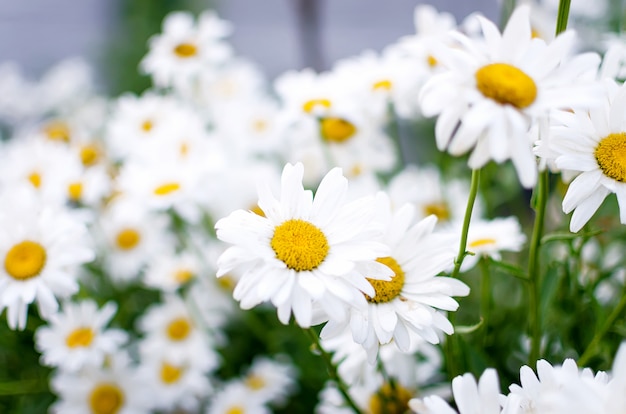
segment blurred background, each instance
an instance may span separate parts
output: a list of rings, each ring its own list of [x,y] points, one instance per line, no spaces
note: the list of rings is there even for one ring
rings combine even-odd
[[[151,35],[160,32],[161,22],[166,14],[174,10],[190,10],[196,12],[209,8],[215,9],[219,16],[233,23],[234,32],[230,40],[238,54],[257,62],[270,79],[286,70],[310,66],[320,69],[326,68],[337,59],[354,55],[366,49],[379,50],[400,37],[414,32],[413,11],[417,4],[430,3],[440,10],[452,12],[459,21],[473,11],[478,11],[497,21],[499,14],[498,0],[434,0],[427,2],[411,0],[148,0],[22,0],[0,2],[0,62],[15,61],[26,76],[36,78],[57,62],[65,58],[79,56],[86,59],[94,65],[98,82],[105,92],[116,95],[124,91],[140,92],[148,86],[148,78],[137,74],[137,64],[147,50],[146,42]]]

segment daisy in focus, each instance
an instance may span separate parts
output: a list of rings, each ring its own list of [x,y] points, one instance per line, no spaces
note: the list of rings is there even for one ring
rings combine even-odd
[[[375,291],[375,296],[366,296],[368,306],[365,312],[356,308],[351,309],[350,320],[342,321],[331,319],[322,330],[321,337],[327,338],[337,335],[350,326],[355,342],[360,343],[367,350],[369,363],[373,363],[376,358],[379,346],[393,341],[401,351],[408,352],[414,348],[415,336],[420,337],[433,344],[440,343],[439,332],[453,334],[453,327],[444,314],[437,310],[454,311],[458,308],[458,304],[451,296],[465,296],[469,294],[469,287],[459,280],[436,275],[453,265],[455,236],[433,233],[436,222],[436,216],[430,216],[418,222],[415,221],[415,209],[408,203],[393,212],[389,197],[383,192],[377,194],[377,219],[384,224],[386,231],[383,241],[390,247],[390,255],[377,258],[377,261],[386,265],[395,273],[390,281],[368,279]]]
[[[242,275],[232,294],[244,310],[269,300],[277,308],[279,321],[288,325],[292,312],[299,326],[310,327],[313,321],[313,303],[317,304],[329,315],[340,318],[346,315],[346,306],[360,306],[364,309],[367,304],[363,292],[373,298],[376,292],[366,278],[388,279],[391,274],[389,267],[374,260],[387,255],[387,248],[375,239],[383,232],[373,225],[374,205],[369,197],[347,202],[348,181],[339,168],[333,169],[322,179],[314,198],[312,191],[304,189],[302,182],[305,167],[300,163],[285,165],[281,179],[281,190],[278,198],[271,193],[267,184],[259,186],[259,206],[264,216],[249,211],[237,210],[216,223],[217,238],[232,245],[218,259],[218,278],[232,271]]]
[[[577,173],[577,177],[570,183],[563,201],[562,208],[565,213],[573,212],[570,223],[570,231],[577,232],[587,223],[609,194],[615,192],[620,210],[620,222],[626,225],[626,161],[623,155],[626,150],[626,87],[617,85],[614,81],[607,79],[605,83],[605,98],[603,107],[593,111],[573,111],[573,113],[561,113],[559,117],[561,125],[553,127],[550,142],[551,149],[557,154],[554,162],[557,167]]]
[[[523,5],[515,10],[502,34],[495,24],[479,16],[483,39],[471,39],[457,32],[450,32],[461,46],[441,49],[438,56],[449,70],[434,76],[422,89],[420,99],[424,116],[438,115],[435,134],[438,148],[456,156],[471,152],[468,162],[469,168],[478,169],[491,160],[500,163],[511,159],[521,183],[526,188],[534,187],[537,176],[537,165],[528,133],[531,126],[547,116],[550,109],[588,108],[600,101],[593,80],[600,59],[598,55],[590,53],[570,57],[575,41],[575,32],[568,31],[561,34],[551,43],[532,37],[528,5]]]

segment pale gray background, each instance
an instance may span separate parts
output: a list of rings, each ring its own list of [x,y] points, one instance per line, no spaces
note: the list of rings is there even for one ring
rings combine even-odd
[[[114,26],[116,13],[114,0],[5,0],[0,2],[0,63],[9,60],[18,62],[26,74],[35,77],[56,62],[66,57],[83,56],[91,60],[97,59]],[[326,66],[336,59],[356,54],[367,48],[378,50],[402,36],[413,33],[413,11],[416,5],[424,2],[413,0],[319,0],[320,12],[320,45]],[[213,0],[220,15],[234,24],[235,30],[231,41],[238,53],[258,62],[271,78],[284,70],[302,67],[303,59],[299,50],[299,40],[294,10],[295,0]],[[492,19],[497,19],[499,14],[497,0],[442,0],[429,2],[439,9],[452,12],[460,20],[472,11],[480,11]]]

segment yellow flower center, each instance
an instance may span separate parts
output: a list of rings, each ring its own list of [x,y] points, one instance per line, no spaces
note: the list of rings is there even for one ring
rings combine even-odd
[[[285,263],[288,268],[298,271],[309,271],[315,269],[323,262],[327,255],[329,250],[328,242],[324,233],[314,225],[306,221],[298,219],[292,219],[286,221],[275,228],[270,244],[275,253],[277,258]]]
[[[172,384],[178,382],[182,376],[184,371],[183,367],[179,367],[163,362],[161,368],[160,374],[162,382],[166,384]]]
[[[520,109],[528,107],[535,101],[537,94],[537,88],[533,79],[521,70],[514,66],[504,63],[494,63],[481,67],[475,74],[476,84],[477,88],[484,96],[493,100],[501,104],[508,104]]]
[[[594,153],[596,159],[599,167],[606,176],[620,182],[626,181],[626,132],[620,133],[613,133],[602,139],[597,146]]]
[[[385,303],[390,301],[397,297],[401,292],[405,282],[405,274],[401,267],[393,257],[382,257],[375,260],[389,267],[394,273],[390,281],[386,281],[367,278],[368,281],[374,288],[376,296],[372,297],[365,295],[366,299],[371,303]]]
[[[69,142],[71,135],[70,130],[68,126],[65,122],[59,121],[52,121],[44,126],[43,130],[47,138],[53,141]]]
[[[135,229],[129,228],[125,228],[118,233],[116,239],[116,244],[119,249],[127,251],[133,249],[140,243],[141,239],[141,235]]]
[[[100,157],[100,152],[98,148],[94,145],[86,145],[81,148],[80,152],[80,156],[82,164],[87,167],[96,164]]]
[[[92,391],[89,397],[89,405],[93,414],[117,414],[124,404],[124,394],[121,389],[117,385],[110,383],[100,383]]]
[[[258,375],[253,374],[246,376],[245,382],[246,386],[251,389],[254,390],[259,390],[264,388],[266,384],[266,382],[264,378]]]
[[[232,276],[226,274],[217,279],[217,283],[220,288],[226,291],[232,291],[236,285],[235,281]]]
[[[323,108],[329,109],[331,106],[331,101],[326,99],[313,99],[308,101],[303,104],[303,108],[304,112],[308,113],[312,113],[314,109],[318,106],[325,107]]]
[[[431,215],[435,215],[439,221],[447,221],[450,217],[450,212],[448,207],[445,202],[434,202],[429,204],[428,204],[423,207],[424,214],[427,216]]]
[[[190,322],[187,318],[182,317],[172,320],[168,325],[166,331],[169,338],[174,341],[181,341],[187,338],[193,328]]]
[[[230,407],[226,410],[225,414],[245,414],[245,409],[241,406],[237,405],[235,406]]]
[[[180,184],[175,182],[170,182],[161,185],[154,189],[154,194],[158,196],[164,196],[172,193],[180,189]]]
[[[185,283],[192,279],[194,277],[194,273],[190,270],[186,269],[180,269],[174,272],[174,279],[179,283]]]
[[[71,201],[78,201],[82,198],[83,187],[82,183],[78,182],[76,182],[68,185],[68,196]]]
[[[408,401],[413,397],[411,392],[397,383],[392,387],[389,383],[385,383],[377,392],[370,397],[369,406],[369,414],[403,414],[409,411]]]
[[[262,119],[257,119],[252,122],[252,129],[257,133],[262,133],[267,131],[268,127],[268,123],[266,120]]]
[[[195,45],[191,43],[180,43],[182,44],[178,44],[174,49],[174,52],[178,57],[183,58],[188,58],[192,57],[196,55],[198,51],[196,45]]]
[[[469,248],[477,248],[485,246],[490,245],[496,244],[496,240],[492,238],[481,238],[483,239],[478,239],[471,242],[468,245]]]
[[[13,246],[6,254],[4,264],[5,269],[9,276],[17,280],[26,280],[38,276],[46,264],[47,256],[45,248],[39,243],[31,241],[23,241]]]
[[[434,56],[430,55],[427,56],[427,61],[428,65],[432,68],[436,67],[438,65],[438,61]]]
[[[350,122],[344,119],[340,118],[329,117],[320,119],[320,131],[322,138],[329,142],[343,143],[352,137],[357,131],[356,127]]]
[[[40,174],[37,172],[33,172],[27,177],[31,184],[36,188],[40,188],[42,182],[42,178]]]
[[[88,347],[92,342],[94,337],[94,333],[92,329],[88,327],[81,327],[74,330],[67,336],[66,341],[66,345],[70,348],[84,347]]]
[[[151,131],[153,129],[154,125],[152,121],[153,120],[147,119],[141,124],[141,129],[145,132],[147,133]]]
[[[258,215],[262,217],[266,217],[264,211],[257,205],[252,206],[250,209],[251,212]]]
[[[375,82],[372,87],[375,90],[382,90],[389,91],[392,89],[393,85],[391,81],[387,79],[386,79]]]

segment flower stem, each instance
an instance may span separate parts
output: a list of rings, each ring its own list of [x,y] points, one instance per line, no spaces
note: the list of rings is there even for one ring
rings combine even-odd
[[[570,6],[571,0],[560,0],[559,5],[557,17],[557,21],[555,34],[558,35],[566,30],[568,22]]]
[[[549,173],[547,169],[540,172],[538,181],[534,196],[535,202],[534,208],[536,213],[534,223],[529,250],[528,273],[529,321],[529,328],[531,339],[531,349],[529,355],[529,365],[533,366],[540,356],[541,332],[541,325],[539,315],[539,311],[540,303],[539,299],[540,269],[540,259],[539,254],[544,225],[548,194],[549,180]]]
[[[483,338],[483,345],[487,344],[489,332],[490,313],[491,303],[491,291],[490,260],[487,256],[480,259],[481,279],[481,315],[484,323]]]
[[[355,414],[362,414],[362,412],[348,393],[348,387],[339,375],[336,367],[332,360],[332,355],[322,348],[318,334],[311,328],[309,328],[304,330],[310,338],[313,345],[324,361],[326,365],[330,378],[336,383],[338,389],[344,398],[346,402]]]

